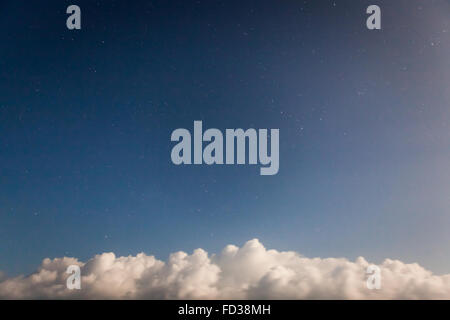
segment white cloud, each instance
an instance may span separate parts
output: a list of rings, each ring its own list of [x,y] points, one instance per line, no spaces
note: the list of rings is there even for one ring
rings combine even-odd
[[[387,259],[380,265],[382,281],[380,290],[369,290],[366,286],[366,269],[369,264],[362,256],[353,262],[343,258],[307,258],[295,252],[282,252],[274,250],[268,250],[255,238],[248,242],[241,248],[228,244],[219,255],[210,255],[202,249],[197,249],[190,255],[183,252],[172,253],[167,262],[159,261],[154,257],[141,253],[135,256],[116,257],[114,253],[105,253],[97,255],[85,263],[73,258],[44,259],[38,271],[26,277],[0,278],[0,298],[7,299],[59,298],[68,299],[155,299],[351,299],[450,299],[450,275],[435,275],[417,264],[406,264],[400,261]],[[70,290],[66,288],[67,267],[75,263],[81,267],[81,290]]]

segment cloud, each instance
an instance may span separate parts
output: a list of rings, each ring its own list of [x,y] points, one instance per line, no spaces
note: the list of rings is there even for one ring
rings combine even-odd
[[[366,285],[367,276],[366,269],[370,264],[362,256],[353,261],[342,258],[307,258],[295,252],[282,252],[275,250],[267,250],[257,239],[249,240],[242,248],[232,245],[227,245],[219,255],[210,255],[202,249],[197,249],[190,255],[184,252],[177,252],[170,255],[168,261],[164,262],[143,253],[134,256],[116,257],[114,253],[105,253],[95,256],[85,263],[73,258],[44,259],[37,271],[29,276],[21,276],[10,278],[0,277],[0,298],[5,299],[194,299],[450,299],[450,275],[434,275],[416,263],[408,264],[395,260],[386,259],[379,267],[381,271],[381,288],[377,290],[369,290]],[[67,266],[76,264],[81,267],[81,290],[70,290],[66,288]]]

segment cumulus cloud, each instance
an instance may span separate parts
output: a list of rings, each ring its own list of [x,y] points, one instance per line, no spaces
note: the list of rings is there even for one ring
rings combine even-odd
[[[116,257],[114,253],[104,253],[96,256],[84,263],[74,258],[44,259],[37,271],[31,275],[8,278],[0,278],[0,298],[5,299],[450,299],[450,275],[436,275],[417,264],[407,264],[397,260],[386,259],[379,267],[381,271],[381,288],[377,290],[369,290],[366,285],[368,263],[362,256],[353,261],[342,258],[307,258],[293,251],[283,252],[267,249],[256,239],[246,242],[242,248],[232,245],[226,246],[220,254],[212,255],[201,249],[197,249],[190,255],[184,252],[172,253],[166,262],[159,260],[152,256],[141,253],[135,256]],[[68,265],[79,265],[81,270],[81,290],[66,289],[67,271]]]

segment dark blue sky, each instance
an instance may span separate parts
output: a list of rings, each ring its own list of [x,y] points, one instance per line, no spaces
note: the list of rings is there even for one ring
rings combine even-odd
[[[0,5],[0,228],[0,270],[13,274],[30,272],[45,257],[74,256],[82,260],[107,250],[123,256],[143,251],[164,259],[170,252],[201,247],[214,253],[228,243],[239,244],[256,236],[268,247],[298,251],[308,256],[344,256],[352,259],[360,255],[376,262],[388,257],[419,263],[437,272],[449,271],[450,215],[450,152],[449,148],[450,58],[450,1],[213,1],[3,1]],[[204,128],[280,128],[280,172],[274,176],[259,176],[259,166],[174,166],[170,159],[170,133],[179,127],[192,130],[194,120],[202,120]],[[382,9],[382,30],[368,31],[365,25],[367,5],[377,3]],[[66,28],[66,7],[72,3],[81,6],[82,30],[70,31]]]

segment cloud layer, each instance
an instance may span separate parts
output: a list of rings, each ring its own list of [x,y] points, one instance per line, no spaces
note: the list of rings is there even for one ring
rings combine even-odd
[[[116,257],[114,253],[105,253],[95,256],[85,263],[73,258],[44,259],[38,270],[31,275],[8,278],[0,277],[0,299],[192,299],[450,299],[450,274],[441,276],[435,275],[417,264],[406,264],[397,260],[386,259],[379,267],[381,271],[381,288],[377,290],[369,290],[366,285],[367,275],[366,270],[370,263],[360,256],[353,262],[343,258],[307,258],[295,252],[282,252],[274,250],[268,250],[257,239],[248,241],[242,248],[232,245],[227,245],[219,255],[210,255],[202,249],[197,249],[190,255],[184,252],[172,253],[166,263],[151,256],[141,253],[135,256]],[[81,266],[81,290],[66,289],[67,267],[74,264]]]

